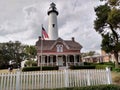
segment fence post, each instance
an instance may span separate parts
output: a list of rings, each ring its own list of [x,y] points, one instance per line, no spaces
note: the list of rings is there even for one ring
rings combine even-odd
[[[20,72],[21,71],[17,70],[16,75],[16,90],[20,90]]]
[[[106,71],[107,75],[108,84],[112,84],[112,79],[110,69],[109,67],[106,67]]]
[[[65,69],[64,71],[64,75],[65,79],[64,78],[65,82],[65,87],[69,87],[68,84],[69,83],[68,76],[68,70]]]
[[[88,69],[86,75],[87,73],[87,85],[90,86],[90,73]]]

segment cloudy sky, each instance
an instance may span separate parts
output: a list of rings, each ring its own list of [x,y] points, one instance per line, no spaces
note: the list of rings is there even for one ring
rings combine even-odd
[[[100,51],[101,36],[94,30],[94,25],[93,23],[95,19],[95,16],[94,7],[98,6],[100,4],[99,0],[0,0],[0,42],[16,41],[17,40],[25,44],[35,45],[35,43],[38,39],[38,35],[39,37],[41,34],[41,24],[43,24],[47,32],[48,24],[48,18],[47,11],[51,2],[57,3],[56,4],[56,6],[59,12],[58,19],[58,23],[59,37],[60,37],[65,40],[69,40],[72,38],[70,37],[75,37],[75,40],[80,43],[83,47],[82,51],[89,51],[91,50]]]

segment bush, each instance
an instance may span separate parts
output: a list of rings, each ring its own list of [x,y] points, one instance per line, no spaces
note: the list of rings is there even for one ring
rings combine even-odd
[[[75,87],[69,88],[65,88],[51,89],[41,89],[44,90],[120,90],[120,86],[114,85],[99,85],[95,86],[91,86],[81,87]]]
[[[32,60],[29,60],[25,62],[25,65],[30,67],[35,66],[37,66],[37,62]]]
[[[22,70],[23,72],[28,71],[40,71],[41,67],[34,66],[32,67],[24,67]],[[43,65],[42,70],[46,71],[44,70],[58,70],[58,66],[44,66]]]
[[[112,71],[113,66],[109,65],[96,65],[96,69],[106,69],[106,67],[109,67]]]
[[[120,68],[114,68],[113,71],[120,72]]]
[[[0,69],[8,69],[9,65],[8,64],[4,65],[6,64],[2,64],[1,66],[0,64]]]
[[[112,62],[101,62],[97,64],[104,65],[114,65],[114,63]]]
[[[84,65],[89,65],[94,64],[89,62],[84,62]]]
[[[95,66],[93,65],[85,65],[83,66],[71,66],[68,68],[73,69],[95,69]]]
[[[106,69],[104,68],[108,67],[112,70],[114,67],[114,63],[110,62],[106,62],[96,63],[91,63],[85,62],[84,65],[96,66],[94,67],[97,69]]]

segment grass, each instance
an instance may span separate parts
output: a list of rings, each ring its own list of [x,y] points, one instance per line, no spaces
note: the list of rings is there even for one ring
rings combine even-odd
[[[113,84],[115,84],[120,85],[120,72],[112,72],[112,78]]]
[[[0,69],[0,73],[9,73],[9,70],[7,69],[2,69],[1,71]],[[16,72],[16,68],[15,70],[14,68],[12,72]]]

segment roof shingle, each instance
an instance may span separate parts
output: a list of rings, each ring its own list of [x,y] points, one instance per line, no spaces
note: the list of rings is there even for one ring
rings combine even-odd
[[[43,40],[43,50],[50,50],[52,46],[56,43],[60,42],[63,43],[69,47],[69,50],[80,50],[82,47],[78,42],[70,40],[64,40],[60,38],[56,39],[58,40]],[[41,50],[40,49],[41,45],[41,40],[39,39],[36,43],[37,49]]]

